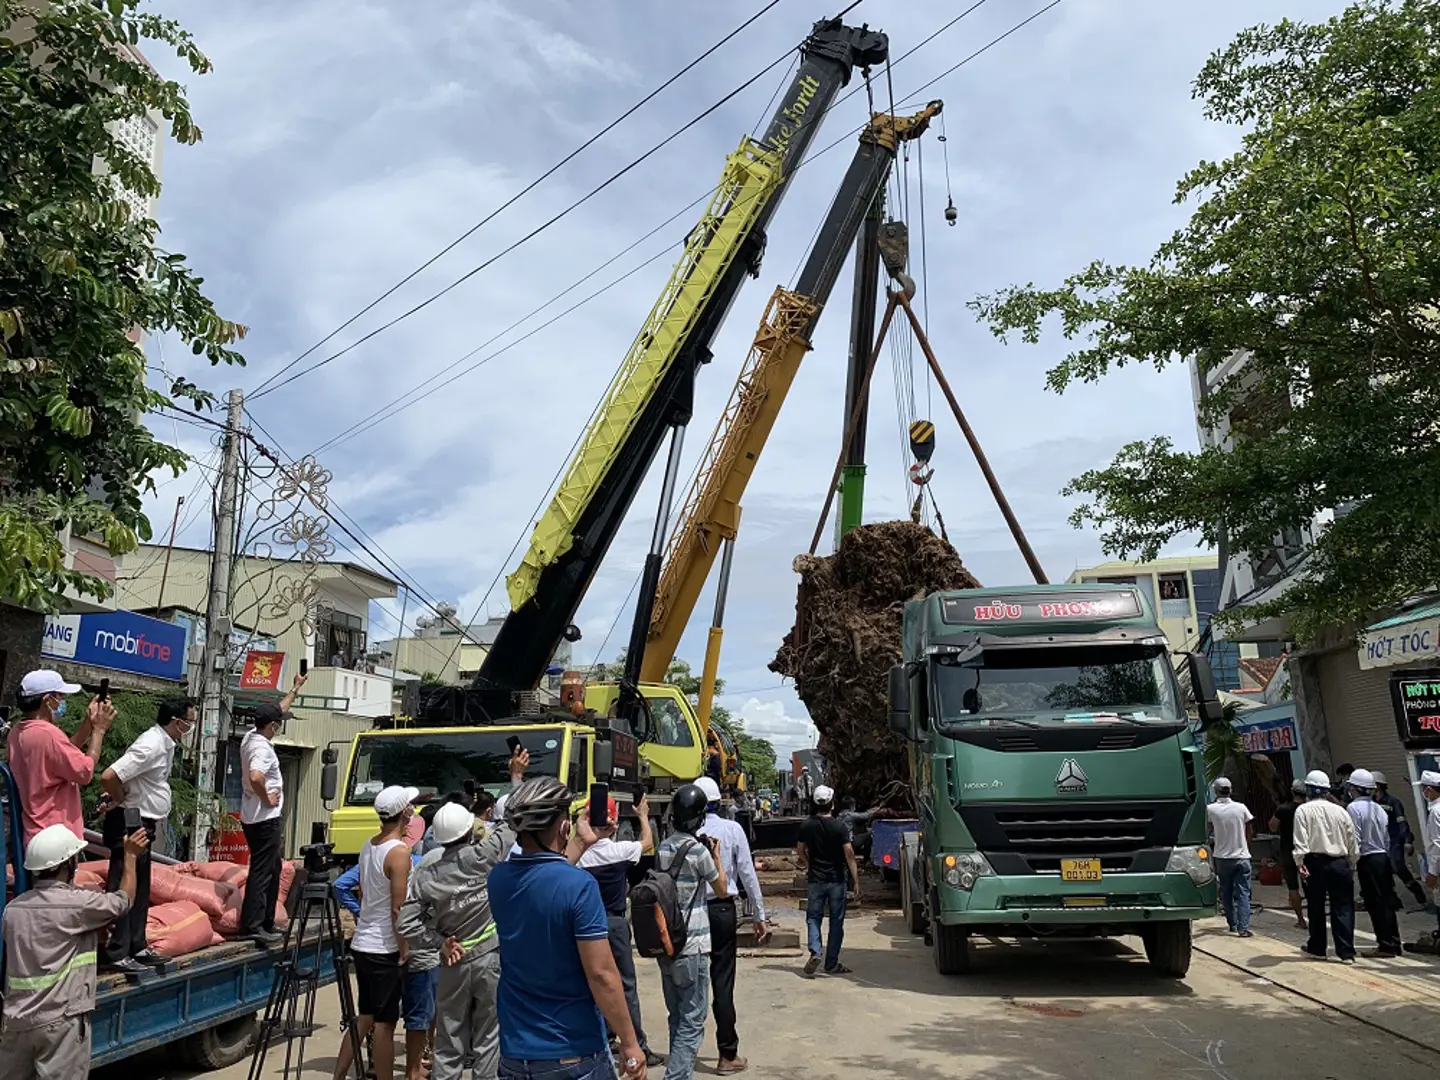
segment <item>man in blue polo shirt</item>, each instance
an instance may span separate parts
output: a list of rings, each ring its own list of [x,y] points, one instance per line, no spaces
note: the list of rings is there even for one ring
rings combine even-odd
[[[627,1080],[645,1080],[647,1062],[630,1018],[622,983],[610,949],[606,911],[595,878],[574,865],[595,836],[573,836],[568,811],[575,797],[557,778],[535,777],[508,794],[504,818],[517,835],[521,851],[492,869],[488,881],[489,898],[498,931],[501,969],[498,997],[502,1080],[606,1080],[614,1075],[601,1015],[619,1037],[621,1065]]]

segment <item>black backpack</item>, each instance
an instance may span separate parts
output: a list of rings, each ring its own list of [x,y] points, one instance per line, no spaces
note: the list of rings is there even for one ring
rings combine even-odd
[[[682,908],[679,897],[678,876],[683,871],[688,853],[697,841],[692,840],[676,849],[670,866],[663,870],[656,868],[651,868],[631,892],[631,921],[635,946],[640,955],[647,958],[665,958],[679,956],[687,940],[688,917],[704,890],[698,886],[688,909]]]

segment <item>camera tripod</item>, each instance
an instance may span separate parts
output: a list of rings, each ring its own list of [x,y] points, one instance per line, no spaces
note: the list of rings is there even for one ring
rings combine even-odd
[[[338,906],[330,880],[329,872],[311,878],[302,886],[300,908],[287,927],[282,947],[287,955],[278,963],[251,1062],[247,1080],[261,1080],[269,1045],[279,1037],[285,1040],[285,1061],[281,1079],[299,1078],[303,1070],[305,1042],[318,1028],[314,1021],[316,999],[321,981],[322,963],[328,950],[331,959],[340,1001],[340,1029],[351,1042],[353,1057],[351,1073],[356,1080],[364,1080],[368,1072],[364,1042],[358,1033],[350,973],[352,960],[345,947]]]

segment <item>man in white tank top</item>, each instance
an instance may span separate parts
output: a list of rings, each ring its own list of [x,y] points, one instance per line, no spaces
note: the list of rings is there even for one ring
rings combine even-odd
[[[405,940],[396,933],[396,922],[406,894],[411,858],[405,832],[413,815],[412,803],[419,793],[415,788],[389,786],[377,794],[374,805],[381,822],[381,832],[362,847],[359,856],[359,889],[361,909],[351,943],[357,982],[357,1030],[362,1039],[374,1027],[373,1052],[374,1076],[388,1080],[393,1076],[395,1030],[399,1020],[404,969],[409,950]],[[334,1072],[335,1080],[343,1080],[352,1067],[353,1043],[347,1032],[341,1041]]]

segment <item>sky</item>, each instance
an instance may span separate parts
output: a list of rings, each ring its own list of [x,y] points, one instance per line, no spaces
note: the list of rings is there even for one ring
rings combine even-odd
[[[836,0],[782,0],[737,36],[713,47],[767,0],[701,5],[645,0],[479,0],[447,4],[373,0],[154,0],[152,7],[192,30],[215,70],[198,78],[151,45],[151,62],[185,85],[203,142],[166,148],[158,213],[164,249],[186,253],[222,314],[247,325],[245,370],[215,370],[171,339],[147,342],[155,381],[182,374],[217,393],[242,388],[263,440],[296,457],[314,450],[333,476],[328,493],[418,593],[482,617],[508,611],[503,583],[578,435],[668,276],[677,246],[700,213],[680,211],[716,184],[726,156],[769,113],[786,65],[758,78],[602,192],[505,256],[497,255],[794,48]],[[1104,559],[1098,534],[1071,528],[1064,484],[1134,440],[1167,434],[1182,448],[1197,444],[1186,370],[1129,369],[1057,397],[1043,377],[1068,351],[1058,330],[1035,346],[999,343],[965,305],[1008,284],[1054,285],[1092,260],[1143,263],[1185,217],[1172,200],[1176,181],[1199,160],[1227,154],[1241,133],[1205,121],[1190,85],[1206,56],[1246,26],[1285,17],[1316,21],[1339,11],[1339,0],[1066,0],[914,97],[919,88],[1044,6],[1049,0],[989,0],[910,56],[899,57],[962,11],[955,2],[866,0],[846,18],[887,31],[894,63],[871,78],[877,108],[943,98],[945,123],[898,167],[890,205],[907,208],[917,300],[938,358],[1051,580]],[[792,557],[808,547],[841,441],[851,270],[847,265],[746,493],[726,615],[720,702],[784,753],[815,740],[802,703],[766,666],[794,619]],[[879,362],[871,395],[866,521],[906,517],[912,496],[902,423],[913,385],[915,414],[936,421],[933,493],[956,549],[983,584],[1024,583],[1030,576],[943,401],[913,350]],[[740,292],[700,379],[681,475],[689,477],[733,385],[771,291],[791,282],[839,182],[867,107],[861,91],[830,112],[814,149],[840,142],[799,170],[770,226],[761,275]],[[624,643],[660,491],[658,461],[580,609],[576,660],[612,659]],[[701,64],[290,371],[329,357],[491,258],[493,262],[411,317],[270,394],[256,389],[680,69],[702,54]],[[184,494],[179,543],[208,544],[211,468],[163,481],[147,508],[160,537]],[[454,381],[372,427],[348,429],[453,364]],[[417,599],[372,606],[372,639],[388,638],[426,610]],[[212,467],[216,453],[204,429],[157,419],[154,428]],[[713,601],[713,573],[679,651],[699,670]],[[546,321],[628,273],[608,290],[541,329]],[[515,324],[590,273],[591,278],[512,330]],[[368,561],[344,535],[337,557]],[[1183,537],[1169,553],[1196,551]]]

